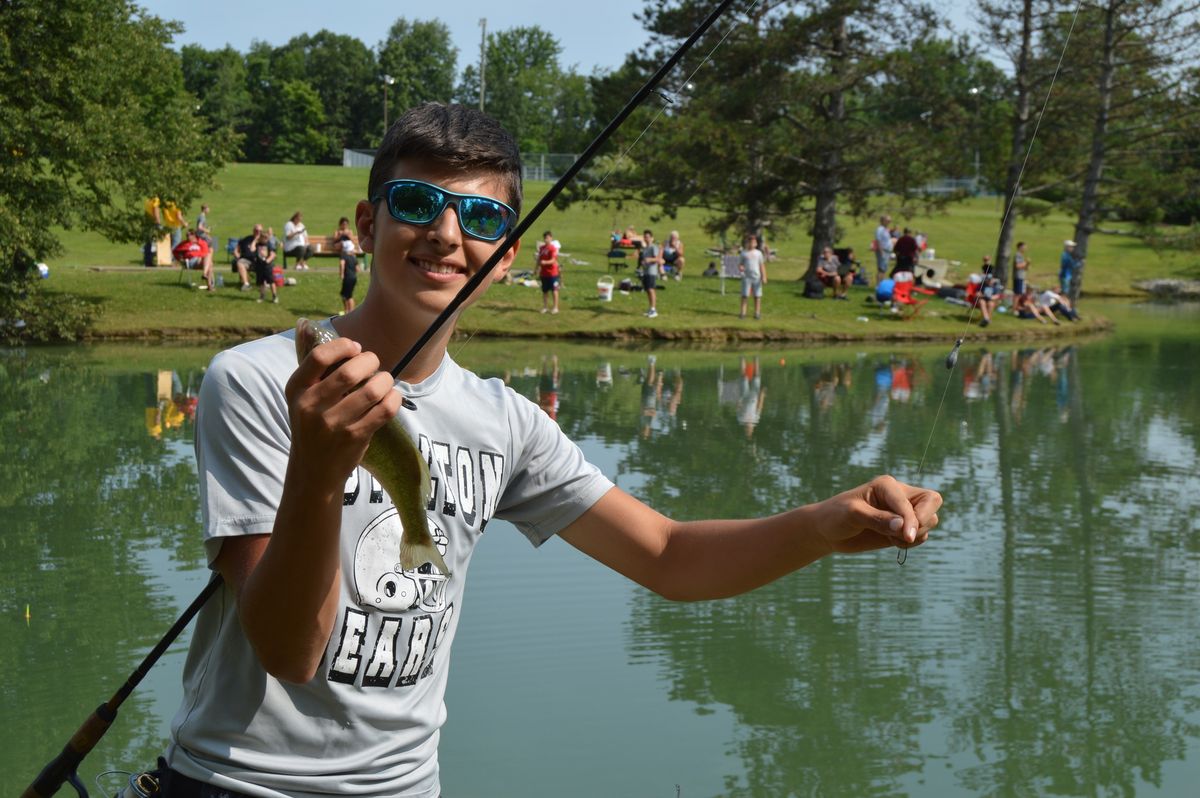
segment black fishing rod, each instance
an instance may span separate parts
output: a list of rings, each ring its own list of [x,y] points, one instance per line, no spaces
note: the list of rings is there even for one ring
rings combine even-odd
[[[735,0],[723,0],[641,88],[543,197],[524,220],[511,230],[501,245],[477,272],[468,281],[390,372],[395,379],[444,324],[485,280],[498,263],[557,197],[567,185],[634,111],[696,42]]]
[[[674,67],[735,0],[723,0],[639,90],[529,213],[508,235],[496,251],[464,286],[391,371],[393,377],[398,377],[401,372],[494,269],[497,264],[578,173]],[[78,765],[96,745],[114,721],[119,707],[222,583],[221,575],[215,572],[208,584],[185,610],[124,684],[106,703],[99,706],[70,739],[60,754],[47,764],[31,785],[21,794],[21,798],[50,798],[68,781],[82,797],[88,794],[77,774]]]
[[[106,703],[102,704],[86,719],[57,756],[46,765],[38,776],[22,794],[20,798],[51,798],[65,782],[69,782],[80,796],[87,796],[87,791],[77,775],[78,765],[102,738],[116,718],[118,709],[139,684],[209,598],[223,583],[222,575],[214,572],[208,583],[122,685]]]

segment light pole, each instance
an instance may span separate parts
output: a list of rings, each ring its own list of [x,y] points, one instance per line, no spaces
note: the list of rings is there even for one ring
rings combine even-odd
[[[395,78],[388,74],[384,74],[382,78],[384,90],[383,95],[383,109],[384,131],[385,136],[388,129],[388,87],[395,83]]]
[[[973,194],[979,194],[980,169],[979,126],[980,100],[980,94],[984,91],[982,87],[975,86],[968,89],[968,93],[975,98],[975,115],[973,136],[974,144],[974,167]]]
[[[485,109],[486,62],[486,48],[487,22],[486,18],[482,18],[478,21],[481,28],[480,63],[479,74],[480,87],[479,85],[479,109],[482,113]]]

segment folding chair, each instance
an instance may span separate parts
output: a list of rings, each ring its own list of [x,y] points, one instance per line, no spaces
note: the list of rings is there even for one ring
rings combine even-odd
[[[893,306],[900,309],[900,314],[903,319],[909,319],[915,317],[920,311],[921,306],[927,303],[929,299],[918,299],[913,295],[915,290],[914,278],[911,272],[897,272],[894,277],[895,284],[893,291]]]

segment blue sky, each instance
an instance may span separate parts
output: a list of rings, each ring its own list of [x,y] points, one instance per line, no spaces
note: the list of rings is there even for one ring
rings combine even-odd
[[[374,49],[395,19],[402,16],[411,20],[436,18],[438,4],[380,0],[352,0],[345,5],[309,0],[144,0],[140,3],[154,15],[183,22],[187,31],[175,40],[177,45],[196,43],[213,50],[227,44],[244,53],[255,39],[278,45],[299,34],[324,28],[353,36]],[[499,3],[494,0],[454,0],[441,6],[449,11],[440,15],[459,50],[458,68],[478,60],[481,18],[486,18],[489,31],[536,23],[554,35],[562,46],[561,64],[574,65],[583,73],[619,66],[627,53],[644,44],[648,38],[634,17],[645,5],[644,0],[566,0],[556,3],[515,0]],[[972,0],[944,0],[938,5],[944,9],[949,22],[961,32],[969,23]]]

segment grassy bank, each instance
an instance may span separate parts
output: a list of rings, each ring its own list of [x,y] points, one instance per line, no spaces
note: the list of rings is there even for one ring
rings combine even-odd
[[[539,289],[520,285],[498,286],[462,320],[461,330],[485,335],[534,336],[803,339],[922,338],[961,333],[966,320],[966,310],[935,299],[914,320],[902,321],[866,304],[867,288],[855,288],[850,302],[803,300],[797,280],[806,265],[809,243],[799,222],[792,236],[779,235],[770,242],[781,256],[770,266],[763,321],[738,320],[737,283],[699,276],[710,259],[703,250],[718,243],[700,230],[703,217],[700,211],[683,211],[677,219],[656,218],[656,209],[627,205],[619,211],[593,204],[546,212],[518,257],[517,269],[532,268],[536,239],[548,228],[564,243],[563,312],[557,316],[542,316]],[[288,327],[296,316],[331,314],[340,308],[335,261],[316,258],[314,271],[295,274],[298,284],[282,290],[280,306],[255,303],[255,294],[224,287],[213,296],[189,286],[200,278],[170,269],[112,269],[140,264],[138,247],[112,244],[93,234],[63,231],[66,255],[53,261],[49,290],[73,293],[94,302],[101,311],[96,337],[239,338]],[[236,164],[222,172],[219,187],[204,198],[211,206],[209,221],[220,240],[247,234],[255,221],[282,231],[283,222],[296,210],[302,210],[311,233],[331,233],[340,216],[349,215],[365,190],[366,170],[331,167]],[[645,296],[616,293],[610,303],[598,300],[597,280],[607,273],[606,255],[608,231],[628,225],[653,228],[662,239],[670,229],[678,229],[688,249],[687,277],[668,284],[659,299],[660,318],[644,319]],[[1200,278],[1200,258],[1190,253],[1157,254],[1134,237],[1094,237],[1087,276],[1088,295],[1137,296],[1131,283],[1154,277]],[[938,215],[901,221],[926,233],[939,258],[964,261],[950,278],[961,281],[993,247],[1001,211],[998,200],[976,197]],[[1034,284],[1052,284],[1062,239],[1071,233],[1071,219],[1055,215],[1018,229],[1018,237],[1029,242]],[[1053,329],[1001,316],[985,331],[972,324],[971,334],[997,338],[1079,332],[1096,327],[1096,321]],[[864,261],[874,222],[842,218],[845,245],[855,245]],[[525,207],[531,207],[549,184],[528,184]],[[359,294],[365,293],[367,279],[360,280]]]

